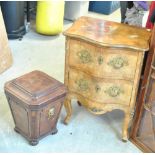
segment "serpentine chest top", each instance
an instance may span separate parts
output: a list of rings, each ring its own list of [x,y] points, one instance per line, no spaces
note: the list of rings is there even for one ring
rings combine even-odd
[[[66,125],[68,123],[72,113],[71,99],[76,98],[79,104],[84,106],[91,112],[95,114],[102,114],[109,111],[116,109],[123,110],[125,114],[123,128],[122,138],[125,142],[128,138],[128,131],[129,123],[131,119],[131,114],[133,113],[141,71],[142,66],[143,62],[144,52],[148,50],[149,46],[150,32],[145,29],[109,21],[106,21],[89,17],[80,17],[69,29],[64,32],[64,34],[66,37],[66,49],[65,72],[65,84],[68,89],[68,93],[64,104],[67,114],[65,121]]]

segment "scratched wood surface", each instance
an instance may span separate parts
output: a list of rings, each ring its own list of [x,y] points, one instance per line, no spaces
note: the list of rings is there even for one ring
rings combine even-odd
[[[68,30],[64,32],[64,35],[70,36],[71,37],[80,38],[84,40],[87,40],[94,43],[105,46],[108,46],[113,47],[111,46],[118,47],[126,47],[134,49],[139,49],[145,51],[149,49],[148,41],[149,41],[151,33],[145,29],[143,28],[138,27],[130,26],[126,24],[121,24],[116,22],[101,20],[103,19],[98,19],[90,17],[86,17],[84,16],[75,21],[75,22]]]

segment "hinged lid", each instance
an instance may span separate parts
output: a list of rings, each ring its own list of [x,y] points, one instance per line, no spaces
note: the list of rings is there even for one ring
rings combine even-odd
[[[40,71],[33,71],[31,72],[13,80],[9,82],[5,85],[5,89],[10,92],[14,95],[20,98],[20,97],[27,101],[33,100],[34,101],[27,103],[30,104],[40,104],[46,100],[57,97],[61,95],[65,95],[66,89],[65,91],[65,86],[60,82],[44,73]]]
[[[101,19],[98,19],[90,17],[83,17],[85,16],[81,17],[77,20],[75,22],[69,29],[64,32],[64,35],[76,38],[79,38],[93,43],[98,44],[102,46],[117,47],[123,47],[130,48],[138,50],[145,51],[149,49],[149,43],[151,34],[147,29],[134,26],[130,26],[126,24],[123,24],[115,22],[109,21],[105,21]]]

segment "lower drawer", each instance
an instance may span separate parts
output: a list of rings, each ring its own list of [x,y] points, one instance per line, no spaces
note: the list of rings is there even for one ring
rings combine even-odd
[[[83,72],[74,70],[75,69],[71,69],[69,73],[68,89],[72,92],[76,93],[82,96],[95,102],[99,102],[105,104],[119,104],[126,105],[128,106],[130,102],[132,90],[132,86],[133,86],[132,82],[124,80],[118,80],[104,79],[100,79],[94,78]]]

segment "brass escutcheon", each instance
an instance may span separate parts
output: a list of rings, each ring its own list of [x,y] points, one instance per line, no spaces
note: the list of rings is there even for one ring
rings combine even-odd
[[[98,58],[98,63],[99,65],[103,64],[103,58],[104,57],[100,56]]]
[[[97,84],[95,87],[96,93],[97,93],[101,91],[101,87]]]

